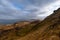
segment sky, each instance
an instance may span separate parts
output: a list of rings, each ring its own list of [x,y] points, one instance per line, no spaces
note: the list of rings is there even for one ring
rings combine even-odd
[[[60,0],[0,0],[0,19],[38,19],[42,20],[48,16],[53,13],[53,11],[59,8],[60,6]]]

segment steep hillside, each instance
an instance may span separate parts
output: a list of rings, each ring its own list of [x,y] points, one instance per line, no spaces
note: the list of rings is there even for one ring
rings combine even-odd
[[[55,9],[54,13],[49,16],[41,22],[37,20],[38,21],[30,22],[21,23],[17,23],[10,25],[6,25],[0,28],[0,40],[60,40],[60,8],[56,10]]]
[[[60,40],[60,7],[59,9],[54,11],[54,13],[49,16],[44,20],[40,23],[35,26],[35,28],[36,26],[35,31],[31,32],[25,36],[20,38],[20,39],[17,40]]]

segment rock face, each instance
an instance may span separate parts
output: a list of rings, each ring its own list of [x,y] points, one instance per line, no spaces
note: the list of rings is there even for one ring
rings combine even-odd
[[[16,23],[11,25],[7,25],[6,27],[6,24],[4,28],[4,26],[0,28],[0,40],[60,40],[60,7],[59,9],[54,11],[54,13],[49,16],[44,20],[41,22],[37,20],[38,21],[30,22],[25,22],[21,24],[22,23]],[[25,25],[25,23],[26,23],[26,24]]]

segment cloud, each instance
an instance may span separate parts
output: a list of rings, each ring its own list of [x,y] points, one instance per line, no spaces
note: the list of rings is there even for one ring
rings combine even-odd
[[[55,10],[60,7],[60,0],[0,0],[0,19],[43,19],[54,12],[52,11]]]

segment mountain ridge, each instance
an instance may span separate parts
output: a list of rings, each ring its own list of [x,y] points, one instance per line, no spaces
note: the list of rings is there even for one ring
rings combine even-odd
[[[38,21],[38,20],[30,23],[26,25],[20,27],[20,24],[18,23],[16,23],[9,27],[13,27],[15,28],[11,28],[6,30],[3,29],[2,31],[0,28],[0,40],[60,40],[60,8],[56,10],[55,9],[54,13],[49,16],[42,21]],[[19,24],[19,26],[16,26],[16,24]]]

